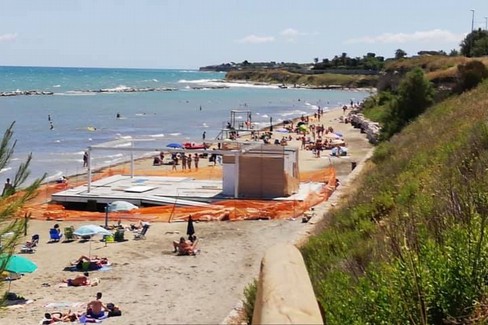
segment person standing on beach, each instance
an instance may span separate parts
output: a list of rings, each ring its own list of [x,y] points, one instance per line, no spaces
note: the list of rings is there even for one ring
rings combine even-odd
[[[194,155],[194,159],[193,159],[196,171],[197,169],[198,171],[199,156],[196,152]]]
[[[182,166],[182,170],[186,170],[187,164],[187,158],[184,152],[181,157]]]
[[[13,186],[10,181],[10,178],[7,178],[5,183],[4,186],[2,193],[2,197],[8,196],[14,193],[15,191]]]
[[[176,171],[176,169],[178,162],[178,158],[176,154],[173,154],[172,160],[173,160],[172,170]]]
[[[87,167],[88,165],[88,153],[89,152],[85,151],[83,157],[83,167]]]
[[[187,165],[189,170],[191,171],[191,167],[192,159],[191,153],[190,153],[187,158]]]
[[[206,131],[204,131],[202,135],[202,140],[205,141],[206,137]]]

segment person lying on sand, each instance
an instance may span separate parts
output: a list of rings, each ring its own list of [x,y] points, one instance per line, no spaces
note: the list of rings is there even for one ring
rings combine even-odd
[[[77,266],[76,267],[76,269],[81,270],[97,270],[108,264],[108,259],[106,258],[101,258],[97,256],[90,258],[83,255],[80,258],[70,264]]]
[[[189,240],[187,240],[183,237],[181,237],[179,241],[173,241],[174,251],[174,252],[178,252],[179,255],[195,255],[196,251],[197,240],[193,243]]]
[[[76,322],[78,319],[78,313],[72,312],[70,310],[66,313],[59,312],[45,313],[44,318],[41,322],[41,324],[52,324],[58,322]]]
[[[71,279],[67,279],[62,281],[65,283],[67,283],[68,286],[87,286],[91,284],[90,280],[88,279],[89,275],[89,273],[88,272],[84,272],[83,275],[77,275],[75,278]]]

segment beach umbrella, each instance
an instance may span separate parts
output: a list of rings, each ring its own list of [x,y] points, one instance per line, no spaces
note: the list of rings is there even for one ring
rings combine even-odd
[[[4,254],[0,256],[0,265],[5,265],[4,268],[7,271],[20,274],[27,273],[32,273],[37,269],[37,265],[29,259],[25,257],[18,255],[13,255],[9,256]]]
[[[165,146],[169,148],[180,149],[184,147],[181,144],[177,143],[171,143]]]
[[[193,222],[191,214],[188,219],[187,230],[187,234],[188,236],[192,236],[195,232],[195,231],[194,227]]]
[[[285,128],[279,128],[275,130],[276,132],[283,133],[289,133],[289,130]]]
[[[325,138],[334,139],[339,139],[340,137],[339,135],[335,133],[330,132],[324,135]]]
[[[111,235],[112,233],[106,229],[100,226],[91,224],[92,225],[85,225],[80,227],[74,231],[74,235],[82,237],[91,237],[95,235]]]
[[[138,206],[126,201],[114,201],[108,204],[108,208],[109,212],[119,212],[130,211],[136,209],[138,209]]]
[[[302,124],[298,126],[298,129],[301,131],[307,131],[308,129],[307,125],[306,124]]]
[[[105,211],[105,229],[106,227],[107,229],[108,225],[109,212],[127,212],[136,209],[138,209],[138,206],[126,201],[113,201],[106,206]]]
[[[113,234],[112,233],[106,229],[102,227],[96,225],[90,224],[92,225],[85,225],[80,227],[72,233],[75,235],[84,238],[88,237],[90,238],[96,235],[100,235],[104,236],[105,235],[109,236]],[[91,256],[91,241],[90,239],[89,248],[89,255],[87,256]]]
[[[37,269],[37,265],[29,259],[19,255],[13,255],[9,256],[5,254],[0,256],[0,264],[4,268],[0,268],[12,273],[19,274],[32,273]],[[15,278],[8,276],[9,286],[7,292],[10,292],[11,282]]]
[[[284,119],[283,124],[292,124],[293,122],[294,121],[287,119],[289,120],[285,120]]]
[[[302,125],[306,125],[306,122],[302,121],[301,121],[297,123],[297,127],[301,126]]]

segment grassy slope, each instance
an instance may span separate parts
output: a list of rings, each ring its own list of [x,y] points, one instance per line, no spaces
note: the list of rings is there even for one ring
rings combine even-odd
[[[322,86],[338,86],[354,88],[357,87],[374,87],[378,79],[378,76],[353,75],[335,74],[326,74],[306,75],[280,70],[244,70],[242,71],[231,71],[227,73],[226,78],[228,80],[245,80],[255,82],[280,83],[302,86],[313,86],[317,87]]]
[[[328,322],[332,324],[396,323],[415,322],[439,323],[448,317],[472,317],[478,312],[473,303],[482,300],[486,291],[484,278],[488,278],[488,241],[484,237],[485,217],[488,217],[488,178],[485,169],[488,164],[488,132],[486,128],[488,117],[488,82],[473,91],[451,99],[433,107],[388,143],[377,148],[374,161],[367,166],[365,175],[358,182],[358,191],[332,214],[325,230],[312,238],[302,249],[318,299],[326,311]]]

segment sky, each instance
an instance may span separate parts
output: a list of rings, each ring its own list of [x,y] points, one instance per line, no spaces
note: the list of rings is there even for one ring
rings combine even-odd
[[[234,62],[283,62],[312,63],[316,57],[319,61],[346,53],[350,57],[361,57],[370,52],[390,59],[398,48],[411,56],[422,50],[443,50],[448,53],[453,49],[459,50],[459,44],[472,27],[486,29],[488,10],[488,0],[354,0],[170,0],[0,0],[0,66],[45,66],[195,69],[203,66]]]

